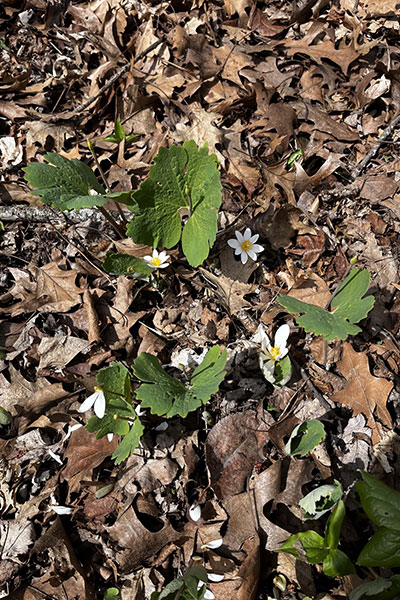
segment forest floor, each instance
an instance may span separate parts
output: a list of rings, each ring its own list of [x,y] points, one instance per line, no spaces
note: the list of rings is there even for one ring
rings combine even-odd
[[[396,0],[311,0],[256,2],[252,0],[124,1],[4,0],[0,7],[0,263],[0,470],[0,597],[18,600],[114,598],[146,600],[199,563],[219,577],[207,583],[206,597],[219,600],[342,599],[364,582],[383,587],[397,571],[356,565],[359,553],[376,529],[363,511],[353,483],[361,480],[360,470],[367,471],[391,487],[400,489],[399,328],[400,137],[396,118],[400,111],[400,61],[398,7]],[[137,279],[104,271],[103,261],[110,250],[141,258],[153,249],[116,233],[96,208],[62,212],[42,203],[26,181],[23,168],[50,152],[88,163],[100,180],[100,164],[112,192],[136,190],[145,179],[160,147],[179,146],[190,139],[216,155],[223,190],[216,239],[206,260],[198,267],[191,267],[179,244],[168,250],[169,264],[154,277]],[[139,447],[119,465],[112,458],[121,438],[98,438],[83,427],[91,413],[78,412],[82,402],[93,393],[98,372],[116,362],[130,370],[134,360],[144,352],[155,355],[168,373],[184,381],[210,347],[227,350],[226,376],[207,404],[183,417],[165,418],[143,408],[140,417],[144,431]],[[353,264],[368,271],[375,304],[354,335],[329,341],[305,331],[277,300],[279,293],[326,309]],[[315,564],[276,549],[291,535],[312,529],[323,536],[329,514],[307,521],[298,502],[312,490],[339,482],[346,510],[338,546],[355,566],[347,576],[328,577],[320,559]],[[266,380],[260,367],[260,323],[272,340],[279,326],[289,324],[288,350],[293,369],[291,378],[281,387]],[[321,421],[327,436],[303,456],[290,455],[286,444],[295,426],[310,420]],[[264,250],[244,265],[227,242],[249,227]],[[108,142],[118,116],[126,135],[136,134],[132,141]],[[165,598],[203,598],[179,586]],[[138,408],[138,378],[132,375],[132,403]],[[399,556],[400,532],[391,552]],[[114,202],[105,205],[119,221]],[[98,163],[87,146],[92,142]]]

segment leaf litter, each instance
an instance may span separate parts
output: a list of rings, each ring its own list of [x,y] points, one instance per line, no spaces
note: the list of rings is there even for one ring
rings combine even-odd
[[[318,568],[275,550],[290,536],[305,530],[299,500],[320,486],[339,481],[348,497],[341,543],[354,561],[362,535],[364,545],[373,529],[354,530],[360,508],[352,488],[360,469],[371,472],[394,488],[399,477],[398,410],[399,257],[398,145],[395,128],[359,174],[357,169],[398,113],[396,70],[398,29],[395,2],[310,2],[293,5],[275,0],[262,7],[248,0],[172,3],[109,2],[47,4],[32,1],[22,13],[14,1],[0,7],[2,100],[0,104],[2,163],[0,178],[2,237],[0,289],[0,406],[11,414],[11,424],[1,424],[1,594],[11,598],[102,598],[108,588],[119,587],[122,598],[149,598],[188,568],[195,556],[224,580],[206,584],[217,599],[266,600],[276,592],[276,577],[286,579],[281,598],[346,597],[368,574],[328,580]],[[217,232],[209,225],[210,257],[197,269],[189,267],[178,249],[172,249],[171,268],[160,273],[158,284],[105,272],[101,264],[110,249],[140,260],[153,249],[122,239],[90,209],[82,222],[66,212],[55,222],[27,189],[22,168],[50,152],[85,162],[100,174],[87,147],[88,138],[95,144],[98,163],[107,174],[111,194],[139,189],[160,146],[206,142],[217,158],[222,178],[222,201]],[[181,397],[189,395],[184,373],[191,375],[212,345],[228,352],[227,375],[214,397],[184,419],[180,410],[166,421],[144,408],[145,431],[134,455],[117,466],[110,460],[119,443],[89,433],[77,408],[92,393],[98,371],[117,360],[131,367],[141,351],[152,355],[164,377],[177,376]],[[310,338],[276,302],[279,294],[326,309],[352,258],[370,272],[375,305],[361,325],[362,331],[344,342]],[[290,354],[295,368],[291,381],[281,388],[264,381],[259,365],[255,331],[262,322],[270,336],[285,320],[291,325]],[[292,432],[302,421],[319,418],[327,431],[325,440],[304,458],[287,455],[284,449]],[[249,226],[266,249],[256,262],[241,265],[227,252],[227,240]],[[103,139],[112,134],[116,117],[132,140],[117,147]],[[185,236],[192,263],[198,265],[206,253]],[[201,519],[193,523],[188,512],[193,505],[201,508]],[[101,196],[106,207],[118,215],[112,199]],[[221,537],[221,548],[200,548]],[[50,506],[71,509],[57,515]],[[156,219],[147,224],[158,231]]]

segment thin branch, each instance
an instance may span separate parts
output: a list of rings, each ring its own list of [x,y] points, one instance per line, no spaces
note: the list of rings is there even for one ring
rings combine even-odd
[[[352,175],[354,179],[360,176],[365,167],[368,165],[371,160],[377,153],[379,149],[388,137],[392,134],[394,130],[400,122],[400,112],[391,122],[385,129],[375,144],[370,151],[357,168],[353,171]]]

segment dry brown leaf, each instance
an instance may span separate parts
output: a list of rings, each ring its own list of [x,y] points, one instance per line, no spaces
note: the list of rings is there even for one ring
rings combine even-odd
[[[193,103],[190,108],[189,116],[192,122],[188,123],[178,123],[176,128],[182,141],[190,140],[194,140],[199,147],[203,146],[207,141],[209,149],[209,152],[217,155],[219,162],[224,163],[224,158],[221,153],[217,150],[216,145],[222,142],[222,132],[215,126],[214,122],[221,117],[219,114],[209,111],[204,110],[199,103]]]
[[[19,555],[27,554],[29,547],[34,542],[35,532],[32,523],[27,519],[20,519],[18,518],[14,520],[0,521],[0,537],[1,557],[3,560],[12,559],[16,559]]]
[[[364,353],[354,351],[350,343],[346,342],[343,344],[342,359],[338,364],[338,368],[347,381],[345,388],[331,396],[332,401],[344,404],[353,409],[355,416],[362,414],[367,417],[367,426],[372,429],[372,439],[374,443],[378,442],[384,434],[384,430],[381,424],[375,420],[374,412],[386,427],[392,427],[392,420],[386,406],[387,399],[392,388],[393,384],[387,380],[373,376],[370,372],[368,360],[368,356]]]
[[[260,423],[256,412],[252,411],[241,413],[236,413],[226,416],[211,429],[206,441],[206,461],[212,486],[218,498],[223,499],[242,492],[255,464],[259,458],[261,449],[268,435],[268,421],[273,422],[269,414],[265,415],[266,422]]]
[[[288,295],[304,302],[325,308],[331,297],[331,293],[325,281],[316,274],[311,271],[301,275],[296,280],[295,284],[289,291]]]
[[[248,301],[244,299],[244,295],[254,292],[256,287],[255,284],[250,284],[230,279],[224,275],[216,275],[200,267],[199,269],[205,279],[216,287],[215,291],[218,296],[227,309],[232,314],[237,314],[241,309],[251,305]]]
[[[62,149],[66,140],[74,136],[74,129],[68,125],[45,123],[41,121],[26,121],[22,129],[26,130],[26,140],[25,144],[26,154],[27,161],[34,157],[35,157],[39,150],[39,145],[42,151],[46,148],[50,138],[54,151],[58,152]]]
[[[112,454],[118,446],[118,439],[116,435],[110,443],[105,435],[102,439],[96,439],[95,435],[86,431],[83,427],[72,432],[64,457],[69,459],[67,465],[61,473],[61,479],[69,482],[69,493],[79,490],[81,480],[90,479],[92,471],[103,462],[103,460]]]
[[[239,25],[244,26],[248,23],[248,15],[246,11],[251,5],[251,0],[224,0],[225,9],[228,16],[231,16],[236,13],[239,15]]]
[[[85,350],[89,351],[89,343],[85,340],[72,336],[58,336],[56,337],[43,337],[39,345],[38,352],[40,357],[39,370],[48,368],[53,369],[63,369],[76,355]]]
[[[334,62],[336,64],[341,68],[344,74],[346,74],[351,63],[355,61],[360,56],[351,45],[343,48],[335,48],[334,43],[330,40],[325,40],[316,44],[308,45],[306,38],[296,40],[285,40],[285,44],[288,49],[289,56],[293,56],[297,53],[304,54],[308,56],[317,63],[322,65],[324,64],[323,59]]]

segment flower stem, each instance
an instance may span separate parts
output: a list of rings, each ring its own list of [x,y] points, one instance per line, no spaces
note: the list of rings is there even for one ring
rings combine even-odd
[[[99,162],[92,143],[88,140],[87,144],[96,165],[99,171],[104,184],[105,185],[106,193],[109,193],[110,189],[106,176]],[[108,211],[102,207],[98,207],[100,211],[103,215],[110,223],[116,232],[120,235],[121,239],[123,239],[126,237],[125,230],[119,225],[116,222]],[[127,221],[121,207],[118,202],[114,201],[114,205],[115,205],[121,217],[124,224],[126,225]]]

